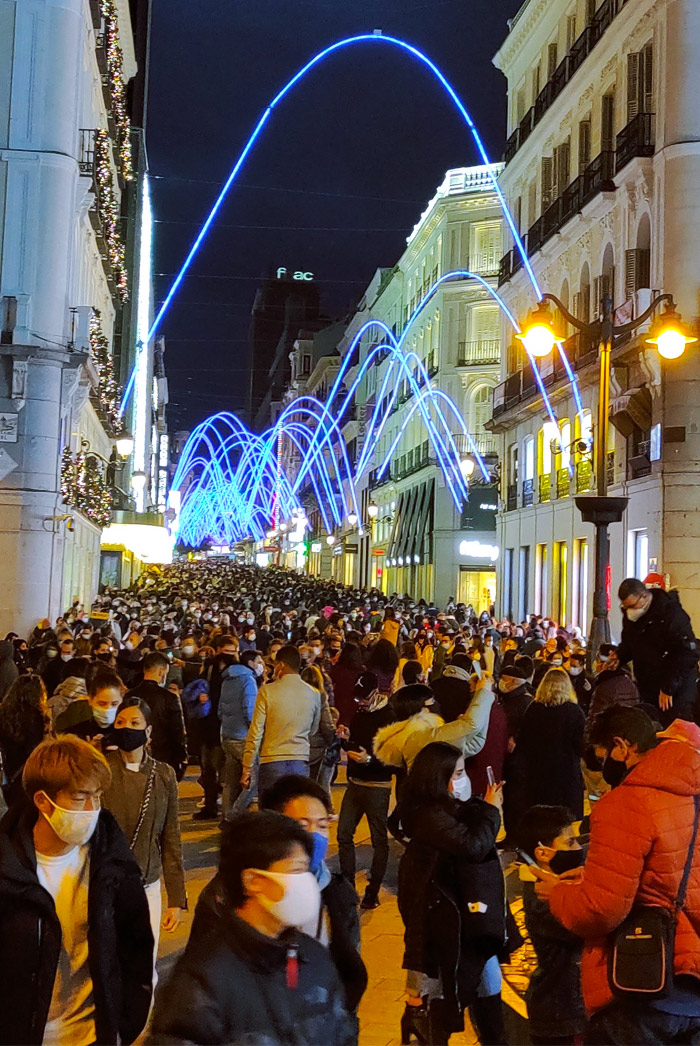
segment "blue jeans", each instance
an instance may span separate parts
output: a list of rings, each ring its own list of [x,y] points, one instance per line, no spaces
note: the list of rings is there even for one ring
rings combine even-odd
[[[646,1005],[642,1002],[614,1002],[592,1016],[585,1034],[585,1042],[592,1046],[654,1046],[677,1043],[685,1046],[700,1042],[700,1017],[681,1016],[660,1012]]]
[[[292,774],[308,776],[309,766],[307,761],[299,760],[282,760],[260,764],[258,775],[258,792],[261,797],[279,778]]]

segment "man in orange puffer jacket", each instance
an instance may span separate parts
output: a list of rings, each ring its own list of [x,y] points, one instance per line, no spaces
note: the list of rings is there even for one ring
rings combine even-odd
[[[582,981],[585,1005],[591,1019],[589,1043],[651,1044],[700,1042],[700,839],[696,844],[685,901],[677,922],[674,959],[674,990],[664,1000],[615,1000],[608,984],[607,964],[610,934],[623,922],[635,904],[660,905],[672,911],[677,896],[693,832],[695,810],[693,797],[700,793],[700,727],[679,719],[657,737],[652,720],[638,708],[612,706],[598,717],[591,730],[591,742],[604,762],[604,775],[611,783],[620,782],[597,803],[591,817],[590,845],[584,869],[577,881],[537,884],[538,895],[548,898],[552,912],[562,925],[583,939]]]

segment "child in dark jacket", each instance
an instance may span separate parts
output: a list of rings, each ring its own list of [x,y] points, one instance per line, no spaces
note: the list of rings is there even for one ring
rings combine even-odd
[[[523,864],[520,876],[523,881],[523,902],[526,927],[537,957],[538,966],[531,978],[526,995],[531,1040],[533,1044],[573,1044],[583,1042],[581,1036],[587,1024],[581,988],[581,969],[582,941],[561,925],[551,913],[548,903],[535,894],[536,876]],[[531,807],[523,816],[518,827],[517,836],[520,851],[532,859],[540,869],[558,875],[583,865],[586,855],[573,831],[574,816],[565,807],[540,805]]]

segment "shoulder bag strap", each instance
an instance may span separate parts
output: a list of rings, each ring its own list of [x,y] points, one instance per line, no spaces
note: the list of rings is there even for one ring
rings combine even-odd
[[[150,773],[141,805],[138,821],[135,828],[129,845],[132,852],[143,824],[150,801],[154,785],[156,770],[156,765],[155,760],[151,760],[151,764]]]
[[[697,838],[700,815],[700,796],[696,795],[693,797],[695,813],[693,830],[691,840],[682,878],[680,885],[675,907],[676,914],[682,909],[685,899],[695,848]]]

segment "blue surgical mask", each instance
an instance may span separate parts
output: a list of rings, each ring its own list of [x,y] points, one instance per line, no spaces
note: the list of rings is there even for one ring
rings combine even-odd
[[[328,837],[318,832],[310,832],[312,842],[313,850],[310,862],[310,871],[317,876],[322,866],[323,862],[328,850],[329,842]]]

